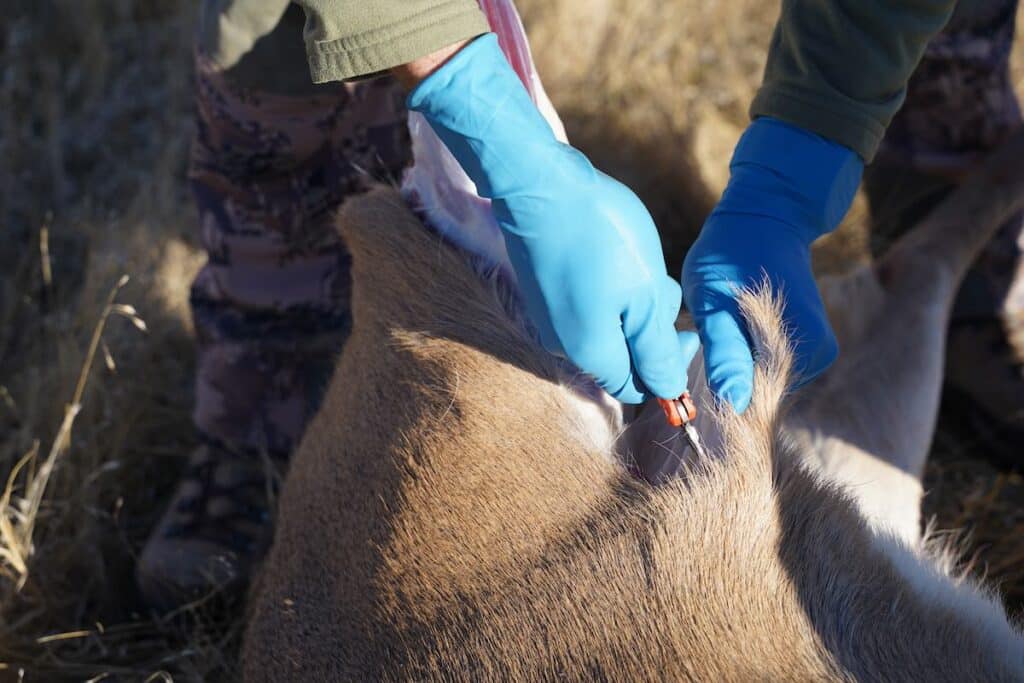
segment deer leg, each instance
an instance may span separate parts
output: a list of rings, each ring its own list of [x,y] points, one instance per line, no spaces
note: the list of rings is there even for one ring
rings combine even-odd
[[[843,278],[823,282],[822,291],[840,343],[841,355],[826,375],[800,392],[786,425],[807,450],[809,463],[829,478],[846,486],[872,524],[889,530],[911,543],[919,538],[920,479],[937,420],[945,351],[945,336],[954,295],[973,259],[999,226],[1024,203],[1024,133],[1018,132],[918,225],[901,238],[879,262]]]

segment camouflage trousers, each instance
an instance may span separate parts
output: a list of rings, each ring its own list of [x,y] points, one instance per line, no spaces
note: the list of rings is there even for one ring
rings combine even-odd
[[[907,164],[924,171],[956,176],[978,160],[1007,136],[1021,122],[1021,114],[1010,78],[1009,63],[1014,38],[1015,18],[1018,0],[974,0],[960,4],[946,28],[930,42],[908,85],[906,100],[888,128],[878,158],[881,162]]]
[[[1018,0],[962,0],[944,31],[932,40],[909,83],[906,101],[889,126],[875,163],[866,173],[865,184],[873,208],[875,252],[881,251],[901,231],[917,222],[960,179],[1022,123],[1021,113],[1010,76],[1010,61]],[[1024,220],[1017,215],[1002,227],[968,277],[957,303],[956,319],[1004,317],[1015,326],[1024,314],[1024,266],[1020,263],[1024,242]]]
[[[201,240],[209,259],[191,286],[191,302],[198,341],[198,359],[194,421],[203,439],[238,453],[255,452],[283,458],[290,453],[315,409],[331,368],[349,330],[349,257],[334,228],[333,216],[345,198],[364,191],[374,180],[395,182],[410,157],[403,92],[388,78],[324,87],[309,86],[306,93],[278,94],[256,90],[210,62],[199,48],[196,59],[197,128],[188,175],[198,210]],[[295,80],[309,79],[304,63],[299,63]],[[301,35],[292,35],[301,51]]]

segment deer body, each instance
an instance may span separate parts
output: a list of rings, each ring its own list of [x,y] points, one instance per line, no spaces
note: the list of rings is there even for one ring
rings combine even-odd
[[[636,479],[618,461],[615,417],[580,399],[576,379],[539,348],[508,313],[509,291],[499,280],[483,278],[456,252],[429,234],[393,191],[381,190],[348,205],[340,222],[354,260],[354,329],[323,403],[294,459],[280,502],[275,542],[255,591],[242,661],[249,681],[312,680],[908,680],[1024,680],[1024,644],[994,599],[969,581],[952,578],[943,556],[930,556],[907,526],[905,504],[890,525],[870,503],[838,485],[879,442],[904,455],[934,423],[933,396],[918,404],[912,394],[913,373],[941,373],[941,341],[894,387],[921,422],[906,434],[872,440],[855,449],[814,449],[849,426],[838,409],[814,426],[815,408],[805,406],[784,428],[781,410],[791,360],[776,304],[766,293],[747,295],[743,306],[758,348],[754,399],[745,414],[711,413],[716,455],[655,487]],[[920,463],[908,461],[883,462],[903,475],[898,496],[913,500]]]

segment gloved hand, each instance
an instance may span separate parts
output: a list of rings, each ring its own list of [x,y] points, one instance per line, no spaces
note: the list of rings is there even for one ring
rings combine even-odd
[[[682,301],[679,285],[667,275],[659,239],[651,217],[639,199],[623,185],[596,170],[581,152],[557,141],[498,46],[495,34],[488,34],[470,43],[414,89],[408,100],[408,108],[422,113],[477,186],[480,194],[493,200],[492,208],[502,230],[526,309],[547,350],[566,356],[621,402],[640,403],[650,391],[662,398],[675,398],[685,390],[687,365],[699,345],[694,334],[677,335],[673,325]]]
[[[703,343],[708,382],[714,394],[728,401],[738,413],[744,411],[751,400],[753,364],[748,333],[735,301],[739,288],[757,286],[767,278],[774,290],[784,295],[784,317],[795,348],[796,385],[812,380],[832,363],[839,351],[811,271],[810,246],[816,238],[836,228],[848,209],[861,178],[864,163],[852,150],[794,126],[769,118],[758,118],[748,128],[737,145],[730,167],[731,175],[726,190],[685,258],[682,275],[684,296]]]

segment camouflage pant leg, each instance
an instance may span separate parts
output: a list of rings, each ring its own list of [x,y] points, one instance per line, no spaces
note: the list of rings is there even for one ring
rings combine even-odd
[[[1008,135],[1021,122],[1021,115],[1009,75],[1009,62],[1013,41],[1018,0],[962,0],[946,28],[930,42],[908,85],[906,99],[890,125],[878,154],[878,161],[908,165],[922,171],[957,175],[976,162]]]
[[[305,96],[269,94],[241,86],[200,54],[196,58],[198,129],[193,148],[189,175],[199,213],[201,240],[210,257],[192,285],[191,301],[199,345],[194,420],[202,436],[237,451],[259,451],[286,458],[318,403],[320,391],[349,329],[349,258],[332,225],[333,213],[346,197],[364,190],[373,179],[396,179],[410,157],[402,93],[389,78],[325,88]]]
[[[875,219],[877,252],[893,237],[918,221],[967,172],[1020,125],[1022,119],[1009,71],[1018,0],[962,0],[947,27],[930,43],[908,86],[907,99],[888,129],[876,161],[864,179]],[[1002,227],[966,280],[957,305],[956,317],[992,317],[1002,314],[1024,315],[1024,271],[1019,260],[1024,242],[1024,220],[1018,215]]]

